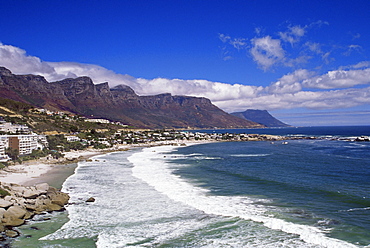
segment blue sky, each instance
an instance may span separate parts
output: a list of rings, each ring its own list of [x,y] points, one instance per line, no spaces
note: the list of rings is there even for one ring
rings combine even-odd
[[[196,0],[138,1],[49,1],[3,0],[0,6],[0,66],[5,66],[17,74],[33,73],[43,75],[50,81],[86,75],[92,77],[95,83],[108,81],[112,87],[118,84],[129,84],[138,94],[145,95],[169,92],[173,94],[203,96],[211,99],[213,103],[228,112],[242,111],[248,108],[266,109],[279,119],[293,125],[370,125],[370,34],[368,26],[370,22],[370,1],[305,1],[301,0],[277,1]]]

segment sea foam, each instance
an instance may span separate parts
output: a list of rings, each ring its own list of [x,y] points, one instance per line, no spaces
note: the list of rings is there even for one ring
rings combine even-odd
[[[176,148],[167,146],[168,147],[146,148],[140,153],[134,154],[128,158],[134,164],[133,173],[134,176],[141,179],[146,182],[156,190],[166,195],[171,199],[191,206],[208,214],[226,216],[236,217],[260,223],[269,228],[282,231],[287,233],[299,235],[301,239],[310,244],[319,245],[323,247],[334,248],[339,248],[358,247],[347,242],[332,238],[326,236],[323,231],[316,227],[288,222],[284,220],[272,217],[268,214],[269,210],[267,206],[256,204],[260,200],[239,196],[217,196],[211,195],[209,191],[205,189],[197,187],[177,176],[173,174],[173,164],[166,163],[166,157],[163,155],[171,151]]]
[[[170,152],[177,148],[164,146],[117,153],[101,156],[91,162],[80,162],[75,174],[68,179],[63,186],[63,190],[70,194],[72,204],[67,207],[68,214],[70,220],[59,230],[43,238],[45,240],[89,238],[94,239],[98,248],[113,247],[155,247],[159,246],[184,247],[262,247],[266,248],[281,247],[307,248],[326,247],[356,247],[348,243],[327,237],[319,228],[291,223],[271,216],[271,208],[266,200],[242,196],[214,196],[206,189],[195,186],[190,182],[172,173],[176,169],[186,165],[175,163],[167,163],[176,159]],[[178,158],[204,158],[204,155],[198,153],[189,155],[177,154]],[[93,196],[96,200],[93,204],[84,201]]]

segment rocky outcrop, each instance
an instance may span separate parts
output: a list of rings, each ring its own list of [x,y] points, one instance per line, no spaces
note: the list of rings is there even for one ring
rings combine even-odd
[[[6,98],[27,103],[39,107],[55,110],[68,111],[77,114],[89,117],[108,119],[112,121],[118,121],[139,128],[243,128],[264,127],[252,121],[238,118],[227,113],[212,104],[210,100],[202,97],[174,96],[168,93],[151,96],[139,96],[128,85],[119,85],[110,89],[108,83],[94,84],[92,80],[88,77],[68,78],[60,81],[49,83],[43,77],[34,75],[14,75],[4,67],[0,67],[0,97]]]
[[[64,210],[64,206],[68,203],[69,199],[68,194],[61,192],[45,183],[39,184],[35,186],[27,187],[14,184],[1,183],[0,186],[1,194],[2,198],[0,198],[0,232],[1,232],[10,237],[17,236],[13,233],[18,231],[12,229],[23,224],[24,224],[26,220],[31,218],[37,214],[41,214],[45,212],[59,211]]]

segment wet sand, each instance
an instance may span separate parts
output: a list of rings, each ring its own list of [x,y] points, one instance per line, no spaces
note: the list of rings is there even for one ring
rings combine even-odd
[[[56,165],[49,170],[45,173],[37,177],[23,183],[24,186],[32,186],[41,183],[48,183],[49,185],[58,189],[61,189],[64,182],[69,176],[73,175],[76,168],[78,164],[76,163],[72,163],[68,164]]]

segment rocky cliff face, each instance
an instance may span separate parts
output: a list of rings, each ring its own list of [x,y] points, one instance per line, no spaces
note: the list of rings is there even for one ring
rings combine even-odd
[[[25,102],[33,105],[39,107],[47,108],[53,110],[63,110],[83,115],[88,117],[92,115],[96,118],[105,118],[113,121],[117,121],[137,127],[144,128],[239,128],[262,127],[262,125],[230,115],[213,105],[209,99],[196,97],[182,96],[173,96],[170,94],[163,94],[151,96],[139,96],[129,87],[125,85],[120,85],[113,88],[109,88],[108,83],[94,84],[91,79],[87,77],[71,78],[49,83],[42,76],[28,75],[14,75],[4,67],[0,67],[0,97],[8,98],[13,100]]]
[[[35,106],[48,108],[52,110],[72,110],[74,107],[64,94],[63,89],[57,85],[48,83],[45,78],[41,76],[31,75],[13,75],[10,71],[3,67],[0,67],[0,97],[11,99],[17,101],[28,103]]]

